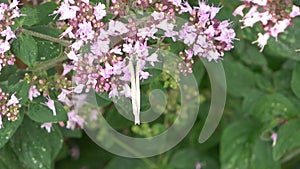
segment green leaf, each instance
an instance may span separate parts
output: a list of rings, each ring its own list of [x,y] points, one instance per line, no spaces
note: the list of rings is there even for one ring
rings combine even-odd
[[[12,150],[17,154],[19,161],[23,163],[27,168],[34,169],[42,168],[45,169],[50,169],[54,166],[53,162],[62,147],[63,140],[62,139],[62,135],[60,131],[57,126],[53,126],[49,134],[45,129],[41,129],[40,124],[35,123],[28,118],[24,118],[23,122],[18,130],[12,138],[10,142],[10,146],[14,149]]]
[[[19,126],[21,123],[23,119],[23,114],[20,113],[18,116],[18,119],[15,121],[8,121],[6,117],[2,117],[3,123],[4,128],[0,129],[0,148],[1,148],[6,144],[16,131]]]
[[[106,93],[100,92],[102,93],[97,92],[95,93],[96,99],[98,106],[103,107],[104,107],[110,104],[112,101],[108,96],[108,94]]]
[[[62,47],[60,44],[56,43],[43,39],[35,37],[33,38],[37,41],[38,52],[37,61],[47,61],[47,60],[55,58],[61,55],[63,51]],[[30,28],[30,30],[36,32],[46,35],[51,36],[55,38],[58,38],[60,34],[59,30],[58,30],[55,28],[44,25],[38,25],[40,26],[35,26]]]
[[[300,146],[300,134],[299,136],[300,128],[300,120],[291,120],[279,128],[278,135],[278,139],[276,144],[273,150],[273,156],[275,160],[279,160],[282,156],[288,154],[286,153],[291,152],[296,149],[294,148],[299,148]]]
[[[29,26],[35,25],[35,24],[39,23],[38,10],[35,8],[33,8],[29,6],[25,6],[21,8],[21,12],[24,16],[21,17],[17,19],[17,23],[20,27],[24,25]]]
[[[12,46],[12,50],[14,54],[26,64],[30,67],[32,67],[37,59],[38,51],[37,43],[36,42],[32,36],[27,34],[22,34],[16,39],[18,40],[13,41]]]
[[[75,129],[73,130],[62,127],[60,129],[64,137],[71,138],[81,138],[82,136],[82,131],[79,129]]]
[[[16,97],[20,99],[21,99],[20,102],[20,104],[25,105],[28,100],[28,95],[29,87],[26,81],[21,81],[23,82],[20,82],[16,84],[10,89],[10,93],[12,94],[15,93]]]
[[[175,152],[170,161],[170,165],[177,169],[195,169],[195,164],[199,161],[202,165],[201,169],[219,169],[219,166],[218,166],[216,161],[211,157],[207,155],[204,153],[200,153],[195,150],[195,148],[187,148]]]
[[[269,122],[279,118],[282,119],[290,119],[295,117],[298,116],[298,112],[296,108],[292,102],[287,98],[284,96],[280,94],[276,93],[276,94],[265,95],[265,96],[258,99],[255,105],[255,107],[252,113],[256,117],[261,121],[264,122]]]
[[[269,168],[276,169],[280,169],[280,165],[279,161],[274,161],[272,157],[272,153],[271,144],[262,141],[259,137],[259,125],[252,121],[246,120],[242,120],[231,124],[224,130],[221,140],[221,150],[220,154],[221,162],[221,169],[265,169]]]
[[[17,156],[14,152],[12,148],[11,148],[9,144],[5,144],[7,145],[0,149],[0,168],[3,169],[32,169],[30,168],[29,168],[19,161],[19,160]]]
[[[3,69],[1,71],[0,77],[0,81],[7,81],[9,76],[12,74],[15,74],[17,69],[18,68],[14,65],[12,66],[7,66],[3,67]]]
[[[227,56],[228,59],[225,59],[223,63],[226,76],[227,90],[229,94],[235,97],[241,97],[247,94],[248,94],[249,91],[254,88],[255,84],[255,76],[253,72],[251,70],[240,63],[231,59],[230,60]]]
[[[122,169],[145,169],[147,167],[147,163],[146,165],[142,160],[138,159],[127,158],[115,157],[117,158],[113,158],[108,164],[105,168],[106,169],[118,169],[120,168],[120,164],[122,165]]]
[[[292,75],[291,86],[292,90],[297,97],[300,98],[300,62],[298,62],[292,73]]]
[[[45,2],[47,3],[39,4],[37,7],[38,17],[40,21],[39,24],[42,25],[46,25],[53,21],[55,16],[56,15],[51,15],[53,12],[57,7],[56,3],[54,2]]]
[[[56,116],[54,116],[52,110],[46,106],[41,104],[35,103],[33,102],[29,104],[28,116],[33,120],[40,123],[51,122],[56,122],[67,121],[68,119],[67,113],[62,104],[56,101],[54,101],[55,103],[56,112]]]

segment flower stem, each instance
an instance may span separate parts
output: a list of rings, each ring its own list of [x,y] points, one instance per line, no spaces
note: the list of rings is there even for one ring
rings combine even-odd
[[[35,72],[39,72],[50,69],[51,68],[56,66],[57,64],[58,63],[64,61],[68,59],[67,55],[64,52],[62,55],[56,58],[51,59],[44,62],[41,63],[43,64],[38,63],[31,69],[30,70],[30,71]]]
[[[69,41],[63,40],[59,38],[55,38],[51,36],[43,34],[29,30],[22,28],[21,31],[22,32],[36,37],[47,40],[57,43],[61,44],[62,46],[66,46],[66,47],[71,45],[71,43]]]

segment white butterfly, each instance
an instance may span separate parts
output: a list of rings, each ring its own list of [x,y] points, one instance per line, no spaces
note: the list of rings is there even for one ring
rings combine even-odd
[[[129,66],[131,77],[131,88],[132,102],[132,106],[134,118],[134,121],[135,125],[140,125],[140,85],[139,72],[140,66],[139,59],[136,57],[134,56],[129,59]]]

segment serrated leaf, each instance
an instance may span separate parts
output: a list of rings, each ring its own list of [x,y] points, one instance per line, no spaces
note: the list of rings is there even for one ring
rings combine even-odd
[[[38,23],[41,25],[46,25],[53,21],[55,16],[56,15],[51,15],[56,8],[57,8],[57,4],[54,2],[45,2],[47,3],[40,4],[37,6],[38,16],[40,22]]]
[[[300,120],[291,120],[279,128],[278,135],[278,139],[276,144],[273,150],[273,156],[275,160],[278,160],[284,155],[291,150],[300,146],[300,134],[299,136],[300,128]]]
[[[18,99],[22,99],[20,101],[20,104],[24,105],[28,100],[28,95],[29,87],[26,81],[21,81],[23,82],[20,82],[16,84],[13,86],[12,87],[10,90],[10,94],[14,94],[14,92],[16,96]]]
[[[246,120],[242,120],[231,124],[224,131],[221,140],[221,150],[220,154],[221,162],[221,169],[231,169],[235,168],[240,169],[264,169],[269,168],[276,169],[280,169],[280,164],[278,161],[274,161],[271,154],[271,144],[268,144],[260,140],[258,131],[259,125],[252,121]]]
[[[2,117],[5,119],[1,119],[3,120],[3,124],[4,128],[0,129],[0,148],[1,148],[6,144],[16,131],[19,126],[21,123],[23,119],[23,114],[19,114],[18,117],[19,118],[15,121],[8,121],[6,118],[7,117]]]
[[[298,116],[298,112],[296,108],[290,100],[284,96],[280,94],[276,93],[276,94],[265,95],[265,96],[258,99],[255,105],[255,107],[252,113],[259,120],[263,122],[269,122],[279,118],[284,119],[290,119],[295,117]]]
[[[67,113],[62,104],[56,101],[54,101],[55,103],[56,112],[56,116],[54,116],[52,110],[46,106],[41,104],[35,103],[33,102],[29,104],[28,116],[33,120],[40,123],[51,122],[56,122],[67,121],[68,119]]]
[[[300,98],[300,62],[298,62],[292,73],[291,88],[295,95],[299,98]]]
[[[53,166],[53,162],[62,146],[63,140],[62,141],[62,135],[56,125],[52,127],[51,133],[49,133],[45,130],[41,128],[39,124],[35,123],[28,118],[24,118],[23,122],[18,130],[12,138],[10,142],[10,145],[15,153],[17,154],[19,161],[23,163],[27,168],[34,169],[42,168],[45,169],[51,169]]]
[[[32,36],[27,34],[22,34],[16,39],[18,40],[13,41],[12,45],[12,49],[13,53],[27,65],[30,67],[32,67],[37,59],[38,51],[37,43],[36,42]]]

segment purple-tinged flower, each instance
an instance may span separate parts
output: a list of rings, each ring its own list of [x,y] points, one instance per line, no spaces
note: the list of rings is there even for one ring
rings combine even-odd
[[[152,16],[154,20],[162,20],[165,16],[163,12],[159,12],[155,11],[153,12],[152,12],[151,16]]]
[[[60,94],[57,96],[59,97],[57,97],[60,102],[65,103],[68,107],[69,105],[69,107],[73,105],[73,104],[69,98],[68,99],[68,95],[69,95],[73,92],[66,89],[60,89],[62,90]]]
[[[68,119],[66,128],[74,130],[77,127],[75,126],[80,126],[78,127],[83,128],[85,124],[85,120],[83,118],[79,116],[75,110],[71,110],[73,111],[68,112]]]
[[[61,15],[59,19],[60,20],[72,19],[76,17],[76,12],[80,10],[80,8],[76,6],[72,6],[67,2],[69,1],[65,0],[64,1],[61,5],[58,10],[54,11],[53,14],[59,14]]]
[[[102,19],[107,14],[105,9],[105,5],[101,3],[98,3],[98,5],[94,7],[94,14],[96,18],[97,21],[98,19],[98,21]]]
[[[51,96],[47,96],[47,100],[49,100],[47,102],[43,103],[42,104],[46,105],[48,108],[52,110],[53,114],[53,116],[56,116],[56,111],[54,99],[53,101],[50,97]]]
[[[40,96],[40,92],[37,90],[36,85],[34,85],[29,88],[29,93],[28,97],[31,102],[33,99],[34,98]]]
[[[4,39],[7,41],[8,41],[13,38],[17,38],[16,37],[14,33],[9,26],[5,29],[7,30],[4,30],[1,32],[1,36],[6,38]]]
[[[195,166],[195,169],[201,169],[202,168],[202,164],[199,162],[197,162]]]
[[[279,34],[285,32],[286,28],[292,25],[292,19],[295,17],[300,15],[300,10],[298,6],[293,5],[292,0],[241,0],[244,4],[237,7],[233,14],[234,16],[239,15],[243,17],[240,21],[244,25],[240,28],[253,27],[256,23],[261,25],[263,32],[258,33],[258,40],[253,42],[258,44],[262,51],[264,46],[267,44],[267,40],[272,36],[277,40]],[[244,15],[243,11],[245,10],[248,12]]]
[[[40,127],[45,129],[48,133],[50,133],[52,128],[52,123],[50,122],[46,122],[48,123],[43,123]]]
[[[109,23],[109,26],[108,31],[109,35],[114,36],[116,36],[124,34],[128,32],[129,30],[124,23],[123,23],[119,21],[115,21],[111,20]]]
[[[62,76],[64,76],[74,69],[74,65],[66,64],[64,62],[63,67],[63,71]]]
[[[93,30],[92,24],[89,22],[84,22],[79,24],[78,25],[79,29],[77,30],[76,34],[79,35],[80,39],[82,39],[84,41],[92,40],[94,37],[95,32]]]
[[[278,137],[278,134],[276,133],[272,133],[271,137],[272,141],[272,146],[274,147],[276,145]]]
[[[7,103],[6,106],[14,105],[15,103],[15,105],[18,104],[19,104],[19,100],[20,100],[22,99],[18,99],[15,95],[15,93],[11,95],[11,97]]]

